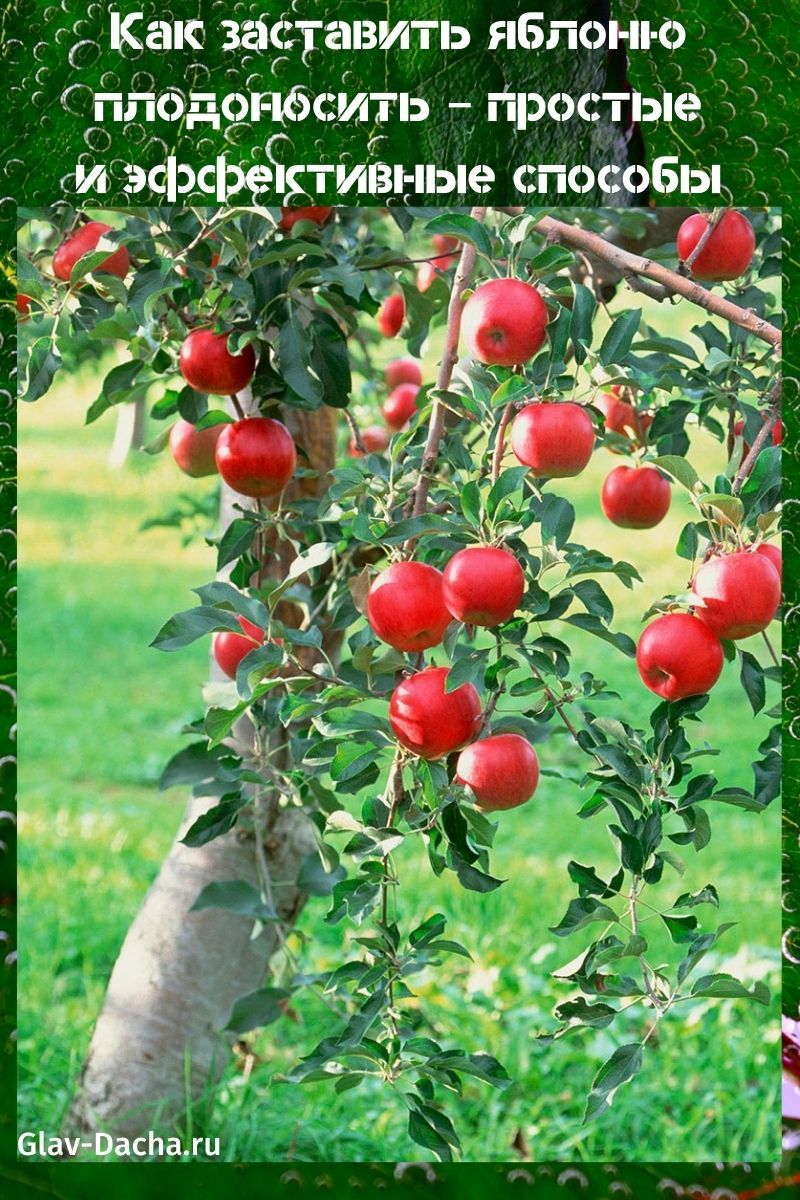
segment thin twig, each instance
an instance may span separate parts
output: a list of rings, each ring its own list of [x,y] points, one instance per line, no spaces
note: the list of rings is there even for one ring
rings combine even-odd
[[[350,410],[344,407],[343,411],[345,418],[350,430],[354,446],[359,453],[363,455],[367,453],[358,425]]]
[[[725,210],[722,208],[717,208],[712,213],[701,236],[693,249],[686,259],[681,263],[681,274],[688,274],[691,270],[695,262],[705,248],[716,226]]]
[[[505,407],[498,427],[492,462],[491,477],[492,484],[496,483],[499,478],[505,446],[505,442],[508,426],[516,410],[517,405],[515,401],[511,401]]]
[[[782,386],[780,375],[767,396],[769,406],[768,413],[748,453],[742,462],[732,484],[732,494],[737,495],[749,476],[759,454],[766,444],[772,437],[773,431],[781,415],[780,401]]]
[[[771,658],[776,668],[780,669],[780,662],[776,652],[766,631],[762,631],[762,636]]]
[[[476,262],[477,252],[476,247],[464,242],[452,289],[448,310],[445,343],[436,383],[436,390],[443,393],[449,388],[454,367],[457,361],[462,314],[464,305],[462,295],[469,282]],[[434,399],[420,471],[420,476],[415,489],[413,515],[418,516],[426,513],[431,473],[435,466],[444,429],[446,409],[438,399]],[[484,221],[486,208],[478,206],[472,209],[471,215],[474,220]],[[407,552],[413,545],[414,539],[409,539],[406,545]]]

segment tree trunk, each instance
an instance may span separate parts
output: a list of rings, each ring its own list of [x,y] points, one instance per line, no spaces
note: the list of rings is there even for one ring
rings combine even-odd
[[[259,887],[254,841],[251,834],[237,829],[201,848],[188,848],[176,840],[128,932],[116,962],[64,1130],[72,1136],[104,1128],[130,1137],[155,1127],[163,1129],[180,1123],[181,1114],[218,1078],[230,1055],[230,1039],[221,1034],[236,999],[263,984],[270,957],[280,945],[275,926],[269,924],[257,939],[251,941],[252,921],[221,910],[188,911],[204,887],[211,882],[241,878]],[[294,885],[301,862],[316,846],[306,816],[298,809],[267,804],[266,855],[275,888],[275,904],[284,922],[292,923],[306,899]],[[325,408],[317,413],[290,412],[284,418],[319,474],[316,479],[303,479],[298,487],[306,494],[322,492],[335,457],[335,412]],[[213,801],[191,800],[177,839]],[[283,575],[289,558],[281,546],[277,557],[270,558],[264,572],[266,578]],[[223,521],[231,518],[233,496],[223,496]],[[291,624],[291,615],[282,611],[281,619]]]
[[[119,469],[124,465],[132,451],[140,449],[144,441],[145,419],[145,407],[144,400],[140,398],[133,401],[121,404],[117,409],[117,419],[114,439],[109,453],[108,464],[110,469]]]

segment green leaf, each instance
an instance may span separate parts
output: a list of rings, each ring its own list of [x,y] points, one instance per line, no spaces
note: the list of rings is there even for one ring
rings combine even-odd
[[[358,925],[374,910],[380,893],[379,885],[364,879],[341,879],[335,883],[332,891],[331,908],[325,918],[326,923],[333,924],[347,916]]]
[[[476,482],[471,480],[463,488],[461,492],[461,509],[464,516],[471,524],[477,528],[480,524],[481,504],[480,492]]]
[[[702,996],[720,998],[750,999],[764,1005],[769,1005],[771,999],[769,989],[761,982],[754,983],[751,989],[731,975],[723,973],[717,973],[701,977],[697,980],[692,988],[691,995],[696,998]]]
[[[344,333],[333,317],[327,313],[321,311],[316,314],[310,326],[313,347],[311,355],[311,364],[321,384],[323,402],[329,406],[337,408],[345,408],[349,401],[351,386],[351,376],[349,355]]]
[[[479,253],[487,257],[492,257],[492,243],[489,234],[484,225],[474,218],[464,214],[448,214],[435,217],[424,226],[427,232],[454,236],[475,246]]]
[[[531,393],[532,389],[531,384],[522,376],[514,374],[507,379],[492,393],[491,404],[493,408],[504,406],[513,400],[521,399]],[[526,475],[529,468],[525,468]]]
[[[692,907],[707,903],[719,908],[719,900],[716,888],[711,884],[707,884],[699,891],[695,893],[685,893],[681,894],[672,906],[673,909]]]
[[[222,748],[209,749],[206,742],[198,742],[186,747],[174,755],[165,767],[159,781],[159,790],[163,791],[178,785],[194,785],[209,781],[218,777],[224,760],[231,761],[229,752]]]
[[[678,967],[677,978],[679,984],[683,982],[724,933],[733,928],[735,923],[723,923],[715,931],[704,934],[698,934],[692,939],[689,950]]]
[[[614,611],[611,601],[601,586],[594,580],[582,580],[572,585],[571,590],[584,606],[588,612],[607,624],[613,619]]]
[[[668,930],[672,941],[679,944],[692,941],[698,925],[698,919],[693,915],[689,914],[682,916],[670,916],[662,914],[662,919]]]
[[[641,1068],[643,1060],[643,1048],[639,1043],[620,1046],[605,1064],[599,1070],[593,1081],[592,1088],[587,1099],[587,1105],[583,1121],[584,1125],[608,1109],[618,1088],[633,1078]]]
[[[317,850],[305,857],[300,867],[296,882],[298,889],[310,896],[330,896],[336,885],[346,878],[346,871],[344,867],[338,865],[330,872],[326,870]]]
[[[461,885],[467,890],[485,894],[494,890],[502,885],[503,880],[494,877],[474,867],[454,852],[454,869]]]
[[[568,540],[573,528],[575,520],[575,510],[571,503],[565,499],[552,493],[546,493],[539,509],[538,516],[541,526],[542,540],[546,542],[552,540],[558,548],[564,546]]]
[[[354,778],[375,761],[376,751],[374,746],[366,746],[348,741],[341,743],[337,748],[330,769],[330,776],[335,782],[339,782]]]
[[[582,897],[571,900],[565,914],[557,925],[549,928],[550,932],[560,937],[565,937],[595,921],[616,922],[617,918],[613,910],[606,905],[589,897]]]
[[[592,325],[597,306],[597,301],[592,291],[583,284],[577,282],[574,286],[575,295],[572,312],[571,334],[574,350],[574,357],[577,364],[581,365],[586,359],[587,347],[591,345],[592,339]]]
[[[466,683],[471,683],[480,687],[482,683],[484,671],[487,659],[487,651],[482,651],[465,655],[457,660],[449,670],[445,683],[445,693],[449,694]]]
[[[601,619],[588,612],[576,612],[565,618],[567,624],[575,625],[577,629],[582,629],[612,646],[630,659],[636,658],[636,642],[626,634],[622,634],[606,628]]]
[[[134,385],[138,376],[144,367],[144,363],[138,359],[116,365],[105,377],[100,395],[87,411],[85,421],[87,425],[92,423],[100,416],[111,407],[130,399]]]
[[[181,840],[182,844],[195,848],[205,845],[228,832],[234,826],[239,812],[247,802],[245,797],[237,794],[222,799],[220,803],[210,809],[196,820]]]
[[[661,455],[652,460],[652,465],[657,467],[673,478],[692,493],[696,493],[702,485],[699,477],[687,459],[679,455]]]
[[[740,650],[741,664],[740,678],[744,690],[750,702],[754,714],[760,712],[766,701],[766,687],[763,667],[751,652]]]
[[[225,1028],[227,1030],[241,1034],[273,1023],[283,1015],[286,1003],[292,995],[284,989],[271,987],[257,990],[236,1000]]]
[[[415,1109],[411,1109],[409,1113],[408,1132],[412,1141],[428,1150],[432,1150],[440,1161],[451,1162],[453,1157],[449,1143],[438,1132],[430,1122]]]
[[[299,555],[293,560],[286,575],[286,579],[293,580],[299,578],[307,572],[326,564],[332,557],[336,550],[336,543],[317,542]]]
[[[695,523],[689,523],[683,527],[676,545],[676,554],[685,560],[692,561],[697,557],[700,539]]]
[[[545,1041],[556,1040],[568,1033],[582,1029],[602,1029],[610,1025],[617,1015],[617,1010],[611,1006],[604,1003],[591,1004],[582,997],[559,1004],[555,1010],[556,1019],[566,1023],[553,1034],[540,1035],[538,1040]]]
[[[250,550],[256,535],[258,526],[255,522],[246,518],[234,518],[229,525],[220,539],[218,545],[217,570],[221,570],[225,566],[244,555]]]
[[[213,882],[205,886],[189,911],[201,911],[207,909],[223,909],[255,920],[272,921],[278,919],[274,908],[266,904],[258,890],[246,880],[236,879],[224,881]]]
[[[212,632],[226,630],[241,633],[241,627],[235,614],[223,609],[206,605],[202,605],[173,615],[162,627],[151,644],[155,648],[167,652],[173,652]]]
[[[521,489],[528,474],[528,468],[523,466],[507,469],[502,471],[497,481],[491,488],[487,496],[486,507],[489,516],[494,517],[501,502],[515,492]]]
[[[34,342],[31,348],[27,364],[27,388],[21,398],[24,402],[34,402],[39,399],[48,391],[62,363],[61,357],[51,345],[50,337],[45,337]]]
[[[745,511],[742,501],[737,497],[721,493],[715,493],[700,496],[700,503],[703,509],[710,509],[714,520],[738,528],[742,523]]]
[[[613,363],[619,363],[623,362],[630,349],[641,320],[641,308],[633,307],[616,318],[604,337],[599,350],[599,360],[602,365],[607,366]]]
[[[279,334],[278,345],[280,374],[296,396],[312,409],[319,407],[323,400],[323,390],[319,381],[311,371],[311,359],[313,347],[310,331],[294,316],[281,325]]]
[[[136,271],[129,289],[127,304],[139,322],[143,323],[149,320],[157,301],[162,295],[173,292],[183,284],[183,280],[175,273],[169,260],[162,260],[158,266]]]

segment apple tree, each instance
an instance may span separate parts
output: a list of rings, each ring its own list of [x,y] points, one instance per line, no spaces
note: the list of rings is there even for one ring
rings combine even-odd
[[[566,738],[581,752],[584,772],[565,811],[579,848],[583,821],[606,822],[618,862],[610,874],[577,859],[568,862],[563,909],[549,914],[552,933],[569,947],[556,974],[564,995],[542,1037],[551,1041],[606,1027],[637,1005],[648,1018],[638,1041],[620,1044],[594,1078],[585,1117],[594,1120],[643,1066],[652,1032],[674,1007],[717,999],[767,1003],[767,989],[702,967],[728,926],[713,921],[721,883],[682,892],[680,855],[704,850],[719,803],[760,814],[777,796],[780,776],[778,724],[753,750],[752,778],[724,788],[703,761],[702,711],[723,669],[741,677],[741,721],[765,708],[779,668],[767,631],[780,603],[780,553],[774,541],[780,510],[779,231],[772,213],[569,210],[129,209],[106,213],[113,228],[63,206],[25,213],[19,272],[23,398],[40,400],[76,339],[124,349],[86,414],[89,423],[117,405],[147,399],[161,432],[150,446],[190,475],[220,474],[222,496],[216,579],[198,582],[195,605],[166,618],[153,643],[163,653],[213,638],[214,674],[204,713],[164,771],[162,784],[194,792],[179,836],[127,937],[109,985],[70,1120],[75,1127],[137,1129],[182,1106],[186,1054],[197,1094],[221,1066],[219,1030],[234,1036],[274,1022],[310,988],[334,1002],[327,1037],[301,1046],[286,1084],[326,1079],[339,1093],[377,1077],[407,1110],[409,1138],[445,1161],[458,1154],[457,1097],[466,1080],[502,1090],[512,1082],[503,1065],[479,1046],[439,1044],[415,992],[415,979],[470,949],[448,936],[446,913],[432,911],[416,925],[404,916],[403,849],[419,847],[432,873],[474,893],[498,889],[490,852],[505,810],[534,800],[540,769],[557,771]],[[586,544],[559,480],[578,475],[595,453],[614,464],[597,505],[623,529],[655,527],[680,488],[694,507],[675,548],[676,579],[692,579],[684,593],[653,595],[634,567]],[[309,975],[286,941],[307,896],[325,897],[327,924],[356,930],[335,970]],[[643,313],[639,297],[697,307],[696,347],[664,335]],[[647,625],[638,643],[616,626],[607,579],[646,594]],[[616,695],[597,670],[608,653],[636,658],[642,686],[635,697]],[[690,461],[691,432],[702,428],[720,443],[716,476],[702,480]],[[362,428],[351,411],[354,369],[383,404],[382,421]],[[652,960],[643,913],[669,933],[670,961]],[[384,381],[371,365],[376,338],[396,338],[398,351]],[[436,380],[423,383],[417,357],[429,337],[442,345]],[[597,638],[597,657],[575,653],[574,631]],[[616,295],[621,298],[600,336],[598,312]],[[409,253],[423,233],[430,250]]]

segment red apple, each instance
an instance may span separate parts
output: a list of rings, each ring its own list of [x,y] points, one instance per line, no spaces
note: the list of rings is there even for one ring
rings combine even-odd
[[[191,477],[197,478],[217,474],[215,454],[219,438],[225,426],[222,423],[199,430],[191,423],[179,418],[171,428],[169,438],[169,447],[174,461],[183,472]]]
[[[594,425],[586,409],[572,402],[546,403],[528,405],[518,414],[513,423],[511,441],[513,451],[520,462],[530,468],[535,475],[551,478],[563,478],[578,475],[586,466],[591,458],[595,439]]]
[[[388,448],[390,440],[389,432],[382,426],[373,425],[367,427],[361,431],[361,441],[366,453],[383,452]],[[359,458],[364,456],[364,452],[360,451],[355,444],[355,439],[350,440],[348,452],[351,457]]]
[[[669,613],[658,617],[642,632],[637,648],[636,661],[641,679],[649,690],[668,701],[675,701],[707,692],[717,682],[722,670],[724,658],[720,640],[708,627],[695,617],[686,613]]]
[[[192,329],[182,344],[179,356],[180,370],[187,383],[198,392],[230,395],[238,392],[248,386],[254,376],[256,361],[252,344],[248,344],[240,354],[234,355],[228,350],[228,333],[216,334],[208,328]]]
[[[453,617],[470,625],[492,627],[503,623],[511,618],[519,605],[525,589],[525,578],[520,562],[508,551],[498,547],[472,546],[457,552],[448,562],[444,571],[444,601]]]
[[[389,709],[390,724],[397,741],[408,750],[425,759],[436,759],[460,749],[477,736],[481,722],[481,705],[477,691],[471,683],[464,684],[448,693],[444,692],[449,668],[431,667],[405,679],[396,687],[391,697]]]
[[[52,266],[54,276],[69,283],[72,270],[77,261],[85,255],[96,248],[103,235],[112,231],[112,227],[102,222],[92,221],[81,226],[60,244],[53,255]],[[124,279],[130,267],[130,259],[127,249],[121,246],[93,269],[95,274],[103,272],[112,274]]]
[[[456,781],[471,788],[479,808],[486,812],[505,810],[520,806],[532,798],[539,781],[539,762],[535,751],[526,739],[516,734],[499,734],[475,742],[462,751],[457,762]]]
[[[747,550],[711,557],[699,567],[692,582],[692,601],[698,618],[722,639],[736,640],[746,638],[766,629],[773,619],[781,601],[781,582],[775,567],[767,556]]]
[[[437,278],[437,267],[439,260],[438,259],[436,264],[433,262],[425,262],[420,264],[417,269],[416,278],[417,289],[420,293],[427,291]]]
[[[271,418],[249,417],[224,426],[217,445],[216,456],[217,468],[222,478],[234,491],[250,497],[263,498],[273,496],[282,491],[292,477],[296,464],[296,451],[293,439],[285,425]]]
[[[281,207],[281,217],[278,228],[284,231],[291,231],[296,223],[301,220],[310,221],[320,226],[327,222],[334,210],[332,206],[300,206],[298,207]]]
[[[622,528],[647,529],[658,525],[669,509],[671,497],[670,484],[657,468],[649,466],[633,467],[622,465],[612,470],[604,482],[601,493],[601,503],[604,514],[612,523]]]
[[[629,439],[637,444],[645,444],[646,435],[653,419],[651,414],[639,413],[635,407],[620,398],[612,391],[601,393],[594,402],[596,407],[603,411],[605,428]],[[608,447],[615,453],[623,453],[620,449]]]
[[[465,304],[462,316],[462,333],[471,355],[479,361],[488,365],[513,366],[527,361],[538,351],[545,341],[548,312],[541,295],[534,286],[519,280],[506,278],[492,280],[479,286]]]
[[[380,332],[387,338],[393,338],[399,333],[405,319],[405,303],[403,294],[399,292],[394,292],[385,299],[378,313],[377,321]]]
[[[780,579],[782,579],[782,550],[778,545],[772,542],[761,542],[755,549],[755,553],[759,554],[772,563]]]
[[[19,314],[26,316],[30,313],[31,298],[26,295],[21,293],[17,293],[16,298],[16,309]]]
[[[400,562],[391,565],[380,573],[372,583],[367,600],[367,615],[371,628],[378,638],[400,651],[415,653],[439,644],[452,618],[443,599],[443,576],[435,567],[419,562]]]
[[[451,257],[459,250],[459,240],[454,236],[439,234],[432,234],[432,244],[438,255],[447,257]]]
[[[416,412],[416,400],[420,387],[409,382],[396,386],[383,404],[382,413],[387,424],[394,430],[401,430]]]
[[[229,631],[220,632],[214,635],[213,644],[213,654],[218,666],[230,679],[235,679],[238,667],[245,656],[265,642],[265,631],[243,617],[237,617],[243,633],[239,634]]]
[[[413,384],[419,387],[422,383],[422,374],[421,365],[417,360],[407,357],[394,360],[387,365],[385,373],[385,384],[390,390],[403,383]]]
[[[755,248],[755,235],[752,226],[747,218],[735,210],[726,210],[718,221],[703,249],[692,265],[691,272],[697,279],[715,282],[737,279],[750,267]],[[680,227],[677,237],[677,250],[680,261],[685,261],[690,255],[709,225],[709,218],[703,214],[694,214],[685,220]]]

